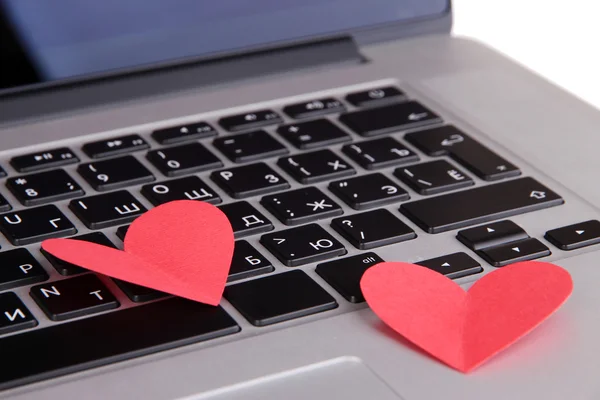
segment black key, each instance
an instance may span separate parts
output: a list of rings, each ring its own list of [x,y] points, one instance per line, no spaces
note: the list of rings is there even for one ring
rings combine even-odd
[[[220,167],[224,164],[200,143],[191,143],[183,145],[148,152],[147,159],[166,176],[173,177]]]
[[[319,116],[328,114],[341,112],[345,110],[345,108],[341,101],[331,97],[294,104],[284,107],[283,110],[286,114],[292,118],[298,119]]]
[[[244,240],[236,241],[235,248],[227,281],[230,282],[271,272],[275,269],[270,262],[250,244]]]
[[[98,141],[85,144],[82,148],[87,155],[92,158],[101,158],[129,153],[149,148],[149,144],[137,134],[133,134],[125,136],[103,140]]]
[[[261,110],[254,112],[226,117],[220,119],[219,124],[226,129],[233,132],[249,129],[253,129],[265,126],[282,123],[281,117],[275,112],[271,110]]]
[[[285,157],[278,160],[278,165],[291,175],[301,183],[308,184],[355,174],[356,172],[347,162],[329,150],[321,150],[309,153],[299,154],[289,157]]]
[[[8,292],[0,294],[0,335],[1,335],[37,326],[37,321],[15,293]],[[3,359],[7,361],[11,359]]]
[[[69,203],[70,208],[89,229],[99,229],[130,222],[146,211],[146,208],[139,202],[127,191],[119,191],[90,197],[79,200],[74,200]]]
[[[298,270],[278,274],[230,286],[225,289],[225,297],[250,323],[256,326],[265,326],[337,308],[338,305],[334,298],[330,295],[307,275],[302,271]]]
[[[290,267],[298,266],[346,254],[344,246],[320,226],[314,223],[261,236],[260,242],[284,264]]]
[[[4,196],[0,195],[0,212],[4,212],[8,211],[12,209],[11,205],[10,205]]]
[[[134,302],[138,303],[150,301],[154,300],[168,296],[166,293],[128,282],[116,279],[113,279],[120,289]]]
[[[407,148],[392,137],[386,137],[377,139],[355,143],[350,145],[346,145],[341,150],[364,168],[369,169],[374,169],[410,163],[419,160],[419,157],[412,151]]]
[[[269,231],[274,229],[273,224],[260,212],[246,201],[237,202],[219,206],[220,210],[226,214],[230,222],[236,238]]]
[[[152,303],[48,327],[7,337],[0,339],[0,360],[11,360],[11,368],[5,368],[0,376],[0,390],[137,357],[238,332],[240,328],[230,316],[220,307],[214,307],[179,298],[172,298]]]
[[[125,225],[120,227],[119,227],[116,232],[117,237],[123,241],[124,241],[125,236],[129,227],[129,225]]]
[[[25,245],[51,238],[73,235],[78,231],[64,214],[55,205],[47,205],[45,206],[8,213],[1,216],[0,223],[0,229],[13,245]]]
[[[62,260],[56,257],[42,249],[41,248],[41,253],[45,256],[55,269],[62,275],[68,276],[86,272],[87,270],[76,265]],[[72,239],[90,242],[109,247],[116,248],[112,242],[101,232],[95,232],[69,238]]]
[[[141,192],[153,205],[157,206],[171,201],[180,200],[197,200],[206,202],[212,204],[218,204],[222,201],[219,195],[199,178],[195,176],[190,176],[182,178],[143,186]]]
[[[509,220],[505,220],[459,231],[456,238],[471,249],[476,251],[485,248],[522,240],[530,237],[520,226]]]
[[[77,170],[94,189],[100,191],[112,190],[136,184],[149,182],[155,179],[151,172],[132,156],[126,156],[124,157],[80,165]]]
[[[551,255],[551,253],[549,249],[537,239],[533,238],[529,238],[521,241],[483,249],[478,252],[487,262],[496,267],[504,266],[512,263],[531,260]]]
[[[483,269],[479,263],[464,252],[459,252],[419,262],[416,264],[426,267],[442,274],[451,279],[456,279],[482,272]]]
[[[32,297],[49,318],[55,321],[61,321],[107,310],[117,308],[119,304],[115,297],[108,290],[96,275],[90,274],[77,277],[53,282],[32,287],[30,293]]]
[[[352,93],[346,96],[346,100],[357,107],[380,105],[387,103],[405,99],[405,94],[395,87],[391,86],[387,86],[359,92]]]
[[[372,266],[384,261],[376,253],[371,252],[328,262],[317,265],[316,271],[321,277],[347,300],[353,303],[360,303],[365,301],[364,297],[360,288],[360,281],[365,271]]]
[[[263,130],[259,130],[242,134],[234,135],[216,139],[213,142],[214,146],[220,150],[226,157],[235,162],[244,162],[256,160],[289,153],[288,149]]]
[[[55,202],[61,200],[81,196],[85,194],[82,188],[62,169],[33,174],[7,179],[6,184],[9,189],[22,204],[29,206]]]
[[[80,162],[78,158],[69,148],[63,147],[42,152],[13,157],[10,162],[15,169],[20,172],[31,172],[53,167],[56,167]]]
[[[31,254],[26,248],[19,248],[12,250],[0,253],[0,290],[4,290],[16,287],[44,281],[48,279],[48,275],[44,269]]]
[[[315,187],[306,187],[291,191],[263,197],[260,203],[286,225],[295,225],[333,216],[340,215],[343,213],[341,207]]]
[[[289,183],[279,174],[264,163],[253,164],[242,166],[220,171],[216,171],[211,174],[211,179],[215,182],[232,197],[237,199],[274,192],[275,191],[284,190],[290,187]]]
[[[340,116],[340,121],[360,135],[368,137],[393,132],[401,131],[443,122],[440,117],[414,100],[409,102],[396,104],[347,113]]]
[[[365,175],[340,181],[333,182],[329,184],[329,189],[346,203],[353,208],[359,210],[380,206],[404,200],[408,200],[409,196],[407,192],[385,176],[379,173]]]
[[[380,209],[362,213],[356,214],[335,219],[332,222],[332,227],[358,249],[364,250],[391,244],[413,239],[417,237],[415,232],[386,209]]]
[[[408,185],[417,192],[423,195],[429,195],[457,189],[474,185],[473,180],[451,164],[444,160],[439,160],[405,167],[398,168],[394,171],[394,175]]]
[[[289,142],[297,148],[302,149],[310,149],[340,143],[348,142],[352,140],[349,135],[330,121],[326,119],[319,119],[295,124],[285,125],[278,128],[277,132]]]
[[[154,131],[151,135],[158,143],[165,145],[195,140],[208,137],[217,136],[217,131],[212,126],[204,122],[187,124],[174,127],[165,128]]]
[[[406,134],[405,138],[421,150],[431,156],[438,156],[449,155],[479,177],[485,180],[491,181],[520,175],[520,170],[515,166],[486,147],[482,145],[464,133],[453,126],[444,126],[438,128]]]
[[[546,232],[545,238],[553,244],[562,250],[572,250],[600,243],[600,221],[593,220],[583,222],[559,228]]]
[[[558,195],[532,178],[527,177],[519,179],[448,194],[413,202],[405,203],[401,206],[400,210],[424,230],[430,233],[437,233],[482,223],[488,221],[512,216],[563,204],[564,200]]]

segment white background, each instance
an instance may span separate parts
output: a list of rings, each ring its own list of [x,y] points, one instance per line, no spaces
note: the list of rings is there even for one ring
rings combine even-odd
[[[474,38],[491,46],[600,109],[600,0],[453,0],[454,16],[454,34]]]

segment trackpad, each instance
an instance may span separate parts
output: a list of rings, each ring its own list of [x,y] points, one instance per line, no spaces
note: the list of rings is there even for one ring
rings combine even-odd
[[[213,392],[195,397],[195,399],[224,400],[306,400],[333,399],[356,400],[374,399],[383,400],[401,400],[402,398],[394,392],[359,359],[354,357],[342,357],[268,376],[236,385]]]

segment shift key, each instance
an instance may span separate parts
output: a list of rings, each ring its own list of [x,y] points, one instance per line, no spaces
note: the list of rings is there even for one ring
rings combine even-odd
[[[403,204],[399,210],[428,233],[438,233],[495,220],[563,204],[564,200],[560,196],[532,178],[527,177],[497,184],[484,186],[472,189]]]

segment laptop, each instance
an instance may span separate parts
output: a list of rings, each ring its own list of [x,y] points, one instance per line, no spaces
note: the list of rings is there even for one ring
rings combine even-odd
[[[10,399],[381,399],[596,399],[600,397],[598,254],[600,190],[596,184],[599,112],[480,43],[451,36],[452,7],[448,0],[306,0],[199,2],[57,0],[50,2],[1,0],[2,51],[0,115],[0,397]],[[366,305],[358,284],[365,270],[381,261],[409,261],[437,271],[467,288],[487,273],[517,261],[534,260],[553,262],[570,271],[574,281],[574,294],[558,312],[529,335],[470,374],[461,374],[424,354],[384,325]],[[40,251],[40,242],[48,238],[71,237],[120,248],[130,222],[150,208],[177,199],[204,201],[218,206],[230,220],[236,240],[227,287],[219,307],[208,306],[90,272]]]

